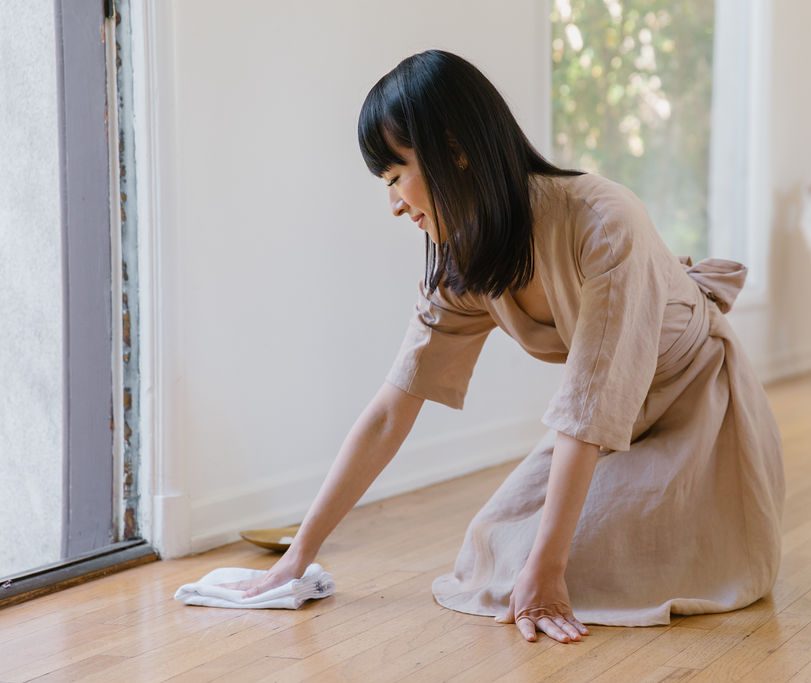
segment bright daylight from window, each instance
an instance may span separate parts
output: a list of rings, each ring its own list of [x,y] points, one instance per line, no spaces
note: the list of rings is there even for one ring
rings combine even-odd
[[[708,256],[708,194],[712,77],[714,2],[696,0],[555,0],[552,9],[553,161],[560,165],[599,173],[630,187],[644,202],[664,239],[676,255],[691,255],[695,261]]]

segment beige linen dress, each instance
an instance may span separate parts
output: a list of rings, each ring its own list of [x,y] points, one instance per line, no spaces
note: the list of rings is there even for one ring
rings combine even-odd
[[[776,580],[781,554],[781,522],[785,488],[780,435],[764,391],[725,316],[743,284],[747,268],[729,260],[707,259],[693,266],[689,258],[679,259],[666,247],[639,198],[626,187],[595,174],[537,179],[534,184],[536,266],[555,322],[551,325],[532,319],[508,292],[498,298],[436,290],[429,298],[421,281],[417,305],[387,381],[416,396],[461,409],[473,369],[488,334],[498,325],[536,359],[565,364],[562,382],[541,420],[550,430],[499,487],[468,525],[453,571],[435,578],[432,589],[438,604],[465,613],[490,616],[505,613],[514,582],[533,545],[544,503],[556,431],[600,446],[600,453],[573,540],[565,576],[574,613],[583,623],[640,626],[670,623],[670,615],[722,612],[746,606],[769,592]]]

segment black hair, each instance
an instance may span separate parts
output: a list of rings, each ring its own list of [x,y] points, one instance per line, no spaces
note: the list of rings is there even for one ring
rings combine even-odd
[[[455,293],[473,292],[498,297],[508,288],[522,289],[532,280],[534,268],[533,220],[529,182],[532,173],[548,176],[580,175],[584,171],[560,169],[549,162],[529,142],[497,89],[474,65],[459,56],[442,50],[430,50],[407,57],[376,83],[365,98],[358,120],[358,140],[366,166],[380,178],[393,164],[406,164],[387,142],[387,137],[401,147],[413,149],[427,186],[436,228],[440,214],[449,232],[440,245],[437,265],[437,247],[426,233],[426,286],[431,293],[441,280]],[[467,159],[467,167],[461,170],[457,163],[460,153]]]

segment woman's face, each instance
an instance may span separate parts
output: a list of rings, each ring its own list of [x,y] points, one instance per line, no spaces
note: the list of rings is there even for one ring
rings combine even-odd
[[[393,149],[400,157],[406,161],[404,165],[396,164],[387,170],[382,176],[389,188],[389,200],[394,216],[406,214],[416,223],[418,227],[428,233],[429,237],[435,244],[439,245],[439,236],[437,227],[431,217],[432,215],[427,185],[424,177],[419,168],[414,149],[392,145]]]

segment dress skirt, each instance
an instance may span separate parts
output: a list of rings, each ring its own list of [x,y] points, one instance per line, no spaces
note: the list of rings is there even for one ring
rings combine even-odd
[[[777,576],[781,554],[781,525],[785,486],[780,435],[766,394],[727,319],[715,303],[702,295],[688,326],[661,360],[638,420],[630,451],[601,450],[573,539],[565,575],[574,614],[583,623],[625,626],[668,625],[671,614],[686,615],[734,610],[751,604],[771,591]],[[556,432],[551,429],[505,480],[469,523],[452,572],[436,577],[431,588],[436,601],[446,608],[475,615],[496,616],[506,612],[517,575],[531,552],[544,506]]]

